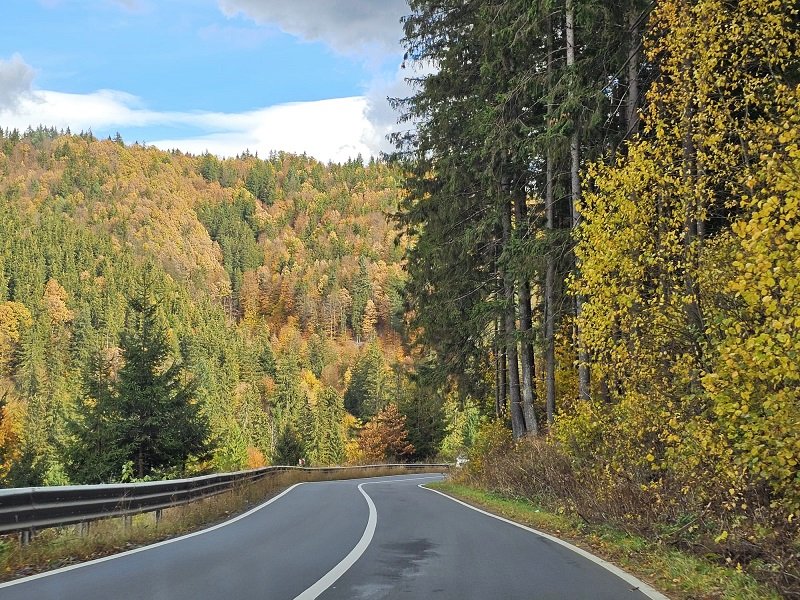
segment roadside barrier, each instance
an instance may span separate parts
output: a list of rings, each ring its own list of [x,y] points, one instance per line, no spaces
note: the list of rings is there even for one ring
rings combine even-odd
[[[0,534],[19,532],[24,543],[29,542],[36,530],[81,523],[113,517],[129,517],[138,513],[155,512],[158,519],[161,510],[209,497],[228,491],[239,485],[247,484],[288,471],[332,473],[357,470],[382,469],[395,467],[413,471],[450,468],[449,464],[392,464],[348,467],[329,467],[325,468],[274,466],[230,473],[209,475],[191,478],[139,483],[40,487],[0,489]]]

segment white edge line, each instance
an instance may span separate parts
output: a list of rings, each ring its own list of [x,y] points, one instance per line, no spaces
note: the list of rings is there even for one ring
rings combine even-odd
[[[440,491],[425,487],[424,484],[418,484],[419,488],[435,493],[482,514],[520,528],[563,546],[607,570],[636,588],[652,600],[669,600],[669,598],[649,585],[611,563],[577,546],[551,535],[481,509],[460,500]]]
[[[314,600],[331,586],[351,568],[367,549],[373,539],[377,524],[377,510],[370,496],[364,491],[363,486],[373,484],[413,481],[438,478],[438,476],[432,476],[363,482],[357,487],[367,501],[369,512],[367,524],[361,538],[349,553],[334,567],[311,586],[297,596],[293,600]]]
[[[137,553],[180,541],[211,532],[236,522],[247,517],[279,499],[297,487],[307,482],[298,482],[267,501],[237,516],[216,525],[174,538],[172,538],[116,554],[114,554],[89,561],[63,567],[53,570],[2,583],[0,583],[0,589],[5,588],[84,567],[131,555]]]

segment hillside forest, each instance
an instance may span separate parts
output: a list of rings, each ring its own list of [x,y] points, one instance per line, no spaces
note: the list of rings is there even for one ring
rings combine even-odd
[[[398,170],[379,162],[324,165],[308,157],[279,154],[263,160],[247,153],[235,159],[169,153],[124,142],[39,128],[25,132],[4,131],[0,142],[0,476],[7,487],[159,478],[208,471],[227,471],[270,464],[335,464],[421,459],[435,455],[445,434],[443,404],[419,392],[403,329],[404,243],[385,218],[397,205],[402,183]]]
[[[608,523],[751,573],[793,598],[800,595],[800,10],[790,0],[622,0],[610,3],[593,0],[412,0],[402,29],[410,97],[390,99],[401,121],[390,156],[325,165],[303,155],[196,156],[43,128],[1,132],[0,159],[0,480],[8,486],[133,480],[304,461],[316,465],[470,457],[462,476],[469,483],[580,516],[585,523]]]

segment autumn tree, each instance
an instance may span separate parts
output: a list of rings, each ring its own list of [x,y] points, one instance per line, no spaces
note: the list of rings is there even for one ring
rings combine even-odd
[[[414,452],[414,446],[407,441],[408,434],[406,427],[406,417],[400,413],[395,404],[389,404],[365,424],[359,435],[359,446],[363,454],[363,458],[368,461],[390,462],[402,459]]]
[[[593,190],[585,196],[578,254],[582,266],[576,289],[586,297],[581,322],[597,374],[609,381],[609,402],[589,401],[563,423],[563,439],[583,440],[574,448],[630,473],[642,470],[658,481],[672,477],[691,487],[699,498],[716,497],[720,488],[734,495],[751,493],[759,481],[776,495],[771,505],[795,510],[799,497],[792,462],[797,462],[798,437],[785,426],[797,418],[792,353],[795,330],[793,261],[796,189],[788,174],[795,167],[798,66],[794,49],[798,43],[797,14],[790,2],[721,4],[712,0],[693,2],[677,0],[658,3],[651,17],[647,53],[661,71],[648,94],[639,137],[627,144],[626,155],[609,164],[595,164],[589,172]],[[579,431],[595,430],[600,437],[571,435]]]

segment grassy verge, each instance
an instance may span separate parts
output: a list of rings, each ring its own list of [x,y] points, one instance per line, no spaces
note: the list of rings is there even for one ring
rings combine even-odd
[[[652,585],[673,599],[712,600],[779,600],[780,595],[755,581],[752,577],[733,568],[727,568],[701,558],[607,526],[588,525],[576,516],[549,513],[527,499],[514,498],[452,482],[447,481],[426,486],[443,492],[504,517],[551,534],[585,549],[615,564]]]
[[[297,482],[335,480],[405,474],[412,472],[401,467],[376,467],[368,469],[343,470],[336,473],[296,472],[285,472],[213,497],[162,511],[162,519],[156,524],[153,512],[134,516],[128,525],[118,518],[92,522],[87,529],[76,526],[53,528],[41,531],[30,544],[22,546],[15,535],[0,536],[0,581],[6,581],[102,557],[189,533],[223,521],[262,503]]]

